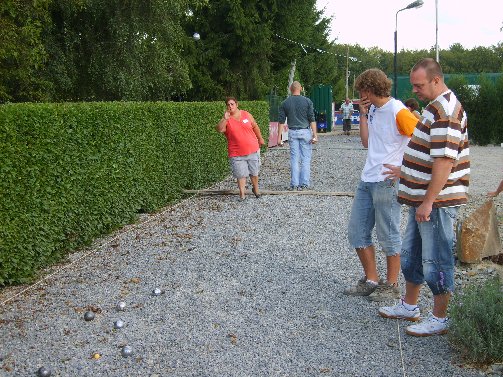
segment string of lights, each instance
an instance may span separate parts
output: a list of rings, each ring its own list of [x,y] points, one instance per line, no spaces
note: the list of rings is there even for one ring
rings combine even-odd
[[[279,38],[300,46],[307,55],[307,51],[306,48],[317,51],[316,52],[329,54],[340,57],[347,58],[353,62],[359,62],[359,60],[355,57],[337,54],[320,48],[310,46],[306,44],[296,41],[275,33],[274,35]]]

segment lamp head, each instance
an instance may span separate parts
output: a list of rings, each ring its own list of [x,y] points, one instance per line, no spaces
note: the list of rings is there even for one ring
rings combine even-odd
[[[196,32],[193,33],[193,38],[195,41],[199,41],[200,39],[200,34]]]
[[[409,9],[422,7],[421,6],[425,3],[421,0],[417,0],[413,2],[408,5],[407,6],[405,9]]]

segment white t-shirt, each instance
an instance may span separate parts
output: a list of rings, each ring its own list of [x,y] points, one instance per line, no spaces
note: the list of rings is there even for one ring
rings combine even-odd
[[[387,103],[380,107],[372,105],[369,110],[368,117],[368,127],[369,131],[367,159],[361,175],[361,180],[365,182],[380,182],[385,180],[386,176],[382,174],[385,171],[389,170],[382,165],[387,164],[400,166],[402,163],[403,154],[418,121],[412,113],[398,100],[391,98]]]

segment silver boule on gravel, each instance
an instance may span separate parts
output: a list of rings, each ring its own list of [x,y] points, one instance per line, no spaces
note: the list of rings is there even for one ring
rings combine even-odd
[[[124,321],[119,319],[114,322],[114,328],[116,329],[120,329],[124,327]]]
[[[133,354],[133,350],[131,346],[127,346],[127,345],[123,347],[121,351],[121,355],[124,357],[128,357],[132,355]]]
[[[42,377],[50,377],[52,373],[51,370],[45,367],[40,367],[37,372],[37,376]]]
[[[119,311],[124,311],[126,307],[126,303],[123,301],[121,301],[117,303],[116,309]]]
[[[162,294],[162,290],[160,288],[156,288],[152,291],[152,295],[154,296],[158,296]]]
[[[84,313],[84,320],[86,321],[90,321],[94,320],[95,316],[94,312],[90,311],[88,311]]]

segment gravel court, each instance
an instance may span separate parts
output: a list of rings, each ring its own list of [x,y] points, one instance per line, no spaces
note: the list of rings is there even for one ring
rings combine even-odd
[[[55,376],[424,376],[479,376],[478,371],[458,367],[445,337],[415,338],[404,335],[405,321],[386,320],[377,316],[377,304],[358,298],[344,296],[341,290],[361,275],[358,258],[347,242],[346,227],[353,198],[291,194],[263,196],[259,201],[251,196],[241,204],[235,196],[195,196],[157,214],[142,217],[141,221],[97,242],[93,249],[78,251],[68,258],[76,264],[56,266],[48,271],[55,273],[43,282],[0,307],[0,376],[33,376],[41,365],[49,367]],[[357,184],[366,154],[355,136],[321,135],[313,154],[312,177],[314,191],[352,191]],[[289,184],[288,147],[271,149],[264,157],[260,181],[261,189],[284,190]],[[94,321],[84,322],[83,312],[90,307],[98,311]],[[21,289],[15,287],[0,291],[1,303]],[[132,357],[122,358],[120,348],[128,343],[135,350]],[[228,179],[213,188],[235,189],[234,180]],[[483,182],[490,190],[496,187],[499,178],[495,176]],[[115,306],[120,299],[128,303],[125,312],[117,312]],[[127,323],[123,329],[113,330],[113,322],[120,318]],[[154,298],[150,292],[158,286],[164,293]],[[431,305],[431,299],[426,294],[421,305]],[[384,270],[382,253],[378,253],[380,270]],[[97,360],[90,357],[96,351],[102,356]],[[495,148],[492,157],[501,151]]]

